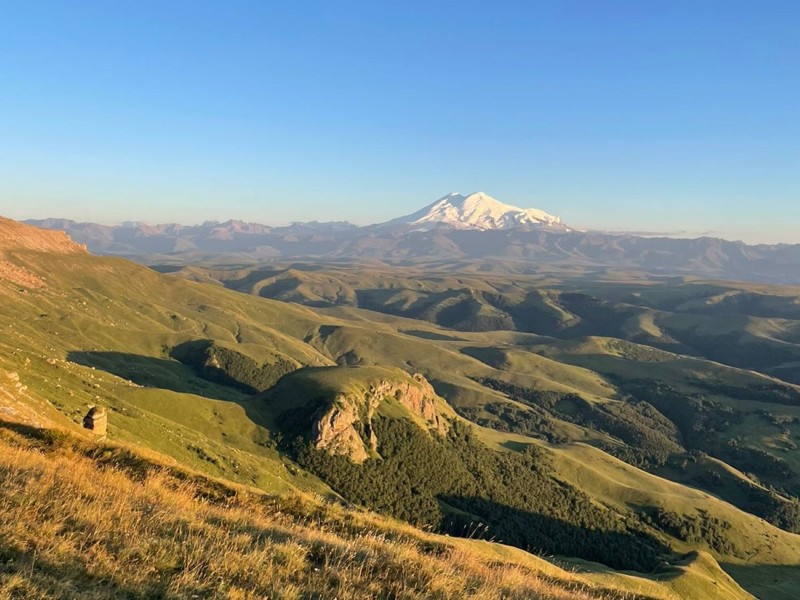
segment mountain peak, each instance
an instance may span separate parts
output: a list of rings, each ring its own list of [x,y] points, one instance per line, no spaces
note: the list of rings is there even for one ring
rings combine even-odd
[[[504,203],[481,191],[465,195],[457,193],[449,193],[421,210],[390,222],[395,225],[404,224],[426,228],[442,225],[458,229],[492,230],[519,227],[540,227],[563,230],[568,230],[559,217],[551,215],[539,209],[524,209]]]

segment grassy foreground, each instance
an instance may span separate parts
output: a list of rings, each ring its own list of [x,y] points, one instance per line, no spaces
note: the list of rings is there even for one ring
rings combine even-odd
[[[94,445],[64,434],[6,424],[0,431],[0,598],[464,598],[631,599],[645,596],[587,584],[583,579],[533,557],[503,558],[502,550],[492,550],[492,544],[434,536],[373,514],[322,502],[312,495],[268,496],[240,487],[234,487],[146,459],[120,447]]]

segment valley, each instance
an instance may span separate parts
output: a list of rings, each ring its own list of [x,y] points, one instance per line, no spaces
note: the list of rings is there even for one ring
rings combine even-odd
[[[88,474],[114,468],[136,480],[128,465],[145,458],[169,469],[193,473],[192,486],[221,485],[245,497],[270,497],[282,514],[294,498],[304,498],[303,515],[325,510],[324,522],[368,520],[376,536],[401,529],[415,548],[433,544],[542,576],[568,594],[574,577],[587,597],[790,599],[800,582],[800,377],[800,289],[669,276],[621,269],[567,271],[548,264],[522,269],[517,261],[298,261],[236,266],[225,260],[165,261],[148,268],[121,258],[93,256],[63,235],[2,219],[0,229],[4,269],[0,273],[0,431],[21,462],[1,467],[5,483],[18,480],[21,466],[41,474],[49,469],[35,448],[59,462],[74,454]],[[108,408],[108,440],[95,442],[80,423],[90,404]],[[16,530],[12,554],[18,562],[30,559],[28,539]],[[303,516],[288,537],[306,545]],[[425,598],[433,583],[403,583]],[[2,557],[0,587],[15,568]],[[42,431],[57,432],[63,442],[42,442]]]
[[[0,600],[800,600],[800,169],[799,2],[240,2],[40,2],[3,4],[0,48]]]

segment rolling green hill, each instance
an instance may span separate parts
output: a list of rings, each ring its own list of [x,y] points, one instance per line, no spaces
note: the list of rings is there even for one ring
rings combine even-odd
[[[564,271],[524,273],[505,273],[496,266],[488,273],[465,269],[460,275],[451,265],[409,264],[394,266],[377,266],[366,269],[345,264],[333,265],[297,264],[284,268],[238,270],[191,267],[175,271],[188,278],[216,281],[238,291],[317,307],[352,306],[427,321],[446,327],[466,331],[512,330],[570,339],[586,336],[613,337],[762,372],[791,381],[798,381],[795,368],[800,360],[800,291],[799,287],[707,282],[677,278],[645,278],[639,275],[602,272],[595,279],[584,273],[573,275]]]
[[[197,474],[143,449],[98,442],[64,431],[48,421],[44,428],[3,421],[0,425],[0,595],[11,598],[79,598],[228,597],[233,598],[368,597],[508,599],[589,600],[675,600],[686,598],[748,600],[752,598],[705,553],[691,553],[649,575],[621,574],[588,562],[561,567],[515,548],[481,540],[438,536],[381,516],[298,492],[278,496]]]
[[[594,284],[600,291],[565,292],[549,280],[544,290],[527,289],[533,282],[519,275],[482,279],[474,274],[391,278],[379,271],[360,274],[383,303],[380,311],[363,309],[357,285],[334,292],[326,288],[342,277],[337,269],[311,271],[323,287],[314,292],[327,303],[310,307],[233,291],[206,280],[224,277],[204,270],[201,282],[159,273],[120,259],[92,257],[62,238],[54,239],[12,222],[0,221],[4,232],[0,278],[0,421],[85,436],[79,425],[90,404],[108,408],[110,442],[210,476],[273,494],[317,493],[333,502],[350,502],[442,532],[487,539],[473,544],[491,553],[517,553],[488,539],[550,556],[588,572],[588,579],[658,597],[708,597],[713,585],[745,597],[718,569],[720,563],[743,587],[762,598],[787,598],[800,580],[800,542],[797,507],[799,460],[793,446],[800,420],[800,390],[787,380],[680,350],[685,342],[658,333],[683,314],[702,320],[709,304],[680,311],[677,291],[658,291],[658,284]],[[530,323],[571,324],[556,331],[520,326],[503,304],[526,307]],[[236,271],[236,278],[257,286],[262,275]],[[735,318],[721,332],[744,337]],[[759,339],[778,340],[777,321]],[[443,310],[451,329],[432,323]],[[461,314],[474,314],[475,327],[465,327]],[[607,569],[647,572],[648,579]],[[693,293],[712,284],[684,284]],[[625,300],[637,292],[643,296],[639,305]],[[662,341],[646,344],[641,332]],[[750,315],[746,319],[787,319]],[[427,301],[437,296],[438,310]]]

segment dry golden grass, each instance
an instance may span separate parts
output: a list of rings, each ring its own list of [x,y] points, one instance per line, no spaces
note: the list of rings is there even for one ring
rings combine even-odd
[[[0,429],[0,598],[181,598],[360,599],[373,598],[578,599],[635,598],[627,593],[589,587],[577,577],[554,578],[525,565],[496,561],[464,545],[369,513],[326,502],[312,496],[271,497],[243,488],[236,488],[142,458],[121,447],[95,446],[74,437],[7,425]]]

